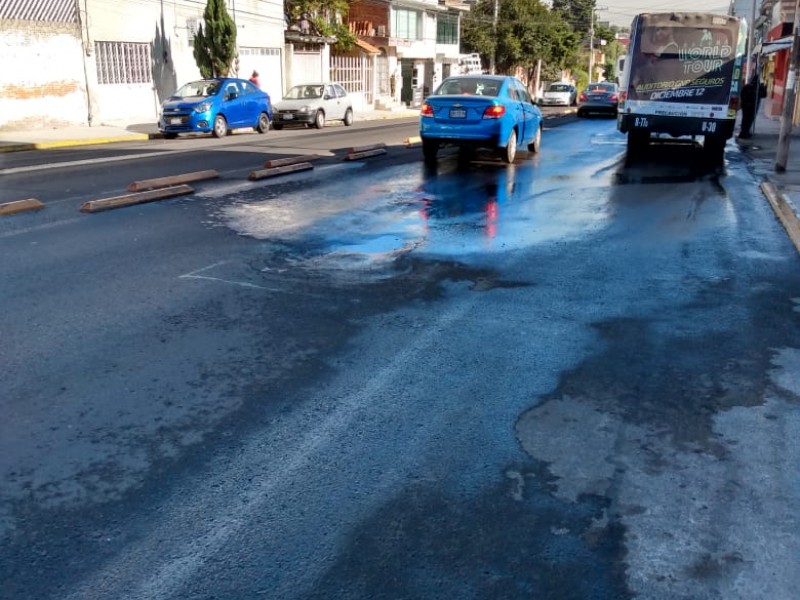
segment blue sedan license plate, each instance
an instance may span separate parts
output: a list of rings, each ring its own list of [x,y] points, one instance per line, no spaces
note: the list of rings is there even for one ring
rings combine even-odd
[[[451,119],[452,118],[465,118],[466,116],[466,110],[464,109],[451,109],[449,113]]]

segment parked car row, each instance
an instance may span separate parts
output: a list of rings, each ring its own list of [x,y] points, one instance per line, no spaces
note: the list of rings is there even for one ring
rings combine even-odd
[[[577,116],[584,117],[592,113],[602,113],[616,115],[619,101],[619,90],[616,83],[608,82],[591,83],[579,95],[576,86],[562,81],[550,84],[539,100],[540,106],[578,106]]]
[[[182,86],[163,103],[158,126],[165,138],[171,139],[182,133],[211,133],[218,138],[227,135],[232,129],[252,127],[260,133],[266,133],[270,128],[281,129],[286,125],[313,126],[321,130],[328,120],[340,120],[348,126],[353,124],[353,109],[352,102],[344,88],[336,83],[313,83],[293,87],[282,100],[273,106],[268,94],[249,81],[236,78],[211,78],[191,82]]]
[[[420,112],[420,134],[423,156],[427,164],[435,164],[441,147],[454,146],[465,153],[480,148],[493,150],[505,163],[514,163],[519,146],[537,154],[541,147],[543,117],[541,111],[523,83],[514,76],[471,74],[449,77],[423,102]],[[216,137],[223,137],[236,128],[251,127],[264,134],[272,127],[277,130],[292,125],[321,128],[330,120],[340,120],[347,126],[352,125],[354,118],[352,102],[343,86],[337,83],[310,83],[292,87],[283,99],[273,106],[268,94],[249,81],[236,78],[210,78],[184,84],[163,105],[158,127],[167,139],[182,133],[210,132]],[[606,82],[589,85],[578,97],[575,87],[569,84],[550,84],[543,104],[571,106],[578,102],[577,116],[582,117],[594,112],[617,113],[618,91],[616,84]]]

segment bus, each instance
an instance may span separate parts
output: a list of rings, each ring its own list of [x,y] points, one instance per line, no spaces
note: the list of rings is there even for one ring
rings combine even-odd
[[[624,65],[617,123],[618,130],[627,134],[628,156],[634,156],[658,136],[702,138],[704,151],[711,160],[722,160],[726,143],[733,135],[740,90],[741,74],[747,36],[747,23],[740,17],[710,13],[686,12],[643,13],[634,17],[631,28],[631,38],[627,58]]]

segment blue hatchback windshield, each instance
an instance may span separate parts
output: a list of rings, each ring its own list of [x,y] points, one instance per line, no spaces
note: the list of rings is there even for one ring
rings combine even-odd
[[[495,79],[475,77],[477,78],[458,78],[448,79],[444,81],[437,91],[435,95],[468,95],[497,96],[502,82]]]

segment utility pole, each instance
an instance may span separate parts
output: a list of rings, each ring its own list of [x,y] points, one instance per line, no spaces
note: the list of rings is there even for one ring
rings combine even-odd
[[[752,63],[754,39],[754,30],[756,18],[756,0],[752,0],[750,28],[748,28],[747,55],[747,66],[745,82],[749,82],[754,71],[752,67]]]
[[[494,0],[493,17],[493,41],[494,43],[490,60],[490,74],[496,74],[496,59],[497,37],[497,26],[499,10],[499,0]]]
[[[597,7],[592,4],[591,15],[591,20],[589,33],[590,35],[589,67],[588,83],[591,84],[593,81],[594,59],[594,42],[595,20],[595,11],[607,10],[607,7]]]
[[[591,11],[590,34],[589,70],[588,77],[588,82],[590,85],[593,81],[594,57],[594,33],[595,7],[593,3]]]
[[[782,173],[786,171],[791,135],[798,80],[800,73],[800,0],[796,0],[793,28],[793,39],[790,68],[785,89],[780,128],[774,171]]]

